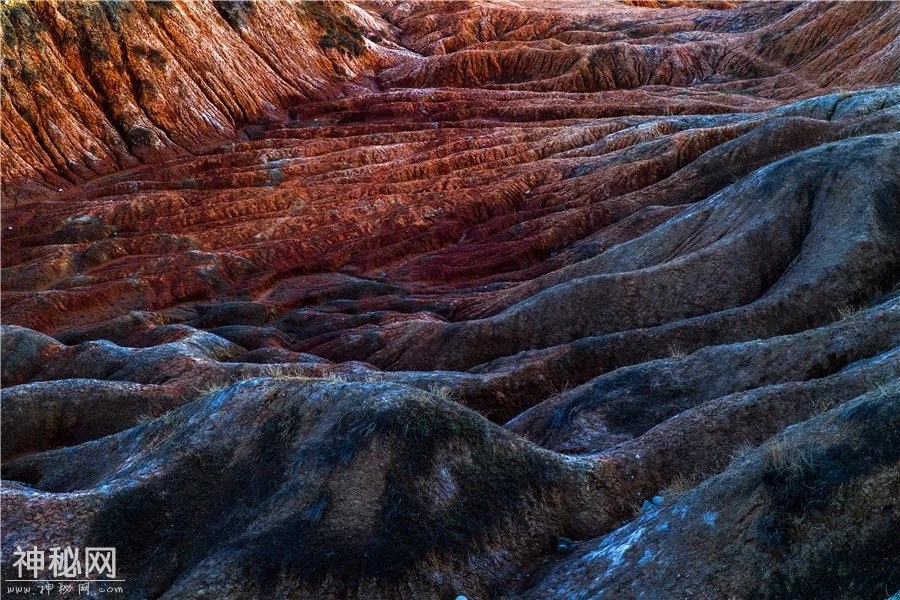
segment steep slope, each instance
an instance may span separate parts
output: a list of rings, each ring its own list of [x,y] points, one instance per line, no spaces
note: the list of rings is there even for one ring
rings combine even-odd
[[[335,3],[221,2],[64,2],[46,0],[3,4],[3,99],[4,207],[63,193],[77,184],[131,167],[197,151],[235,137],[237,123],[279,117],[285,106],[304,101],[335,97],[346,83],[375,66],[390,61],[390,53],[365,38],[384,24],[351,5]],[[336,26],[343,37],[337,45],[323,41]]]

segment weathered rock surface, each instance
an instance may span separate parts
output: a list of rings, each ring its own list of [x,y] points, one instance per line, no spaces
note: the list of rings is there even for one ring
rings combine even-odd
[[[719,597],[778,598],[888,597],[896,588],[900,547],[900,510],[896,502],[900,489],[900,438],[900,388],[895,384],[869,393],[782,433],[746,455],[737,458],[726,470],[682,496],[601,539],[585,545],[571,558],[554,567],[538,586],[522,595],[526,598],[662,598]]]
[[[2,457],[2,575],[10,577],[13,546],[117,546],[128,598],[497,598],[884,598],[900,589],[898,412],[900,405],[900,5],[895,3],[555,2],[172,2],[3,4]]]

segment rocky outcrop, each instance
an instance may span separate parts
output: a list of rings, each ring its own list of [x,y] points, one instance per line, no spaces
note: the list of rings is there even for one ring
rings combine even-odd
[[[900,491],[897,445],[900,420],[900,391],[895,384],[867,394],[773,438],[758,449],[736,458],[728,469],[691,491],[670,501],[610,535],[579,548],[576,555],[554,567],[536,587],[521,596],[525,598],[635,598],[643,596],[674,598],[697,597],[772,597],[831,598],[836,593],[852,598],[887,597],[897,587],[898,518],[897,495]]]
[[[481,598],[886,597],[897,590],[897,382],[900,378],[900,11],[892,3],[560,2],[545,6],[508,2],[136,2],[3,5],[2,456],[3,576],[12,574],[11,546],[116,546],[128,598]]]
[[[34,3],[10,3],[3,7],[3,152],[8,161],[4,175],[4,207],[64,194],[77,184],[150,162],[198,151],[234,138],[237,124],[268,118],[277,120],[285,106],[302,101],[334,97],[345,84],[370,71],[374,65],[390,64],[392,51],[369,41],[384,24],[371,14],[342,3],[214,2],[186,2],[131,0],[120,2],[63,2],[44,0]],[[325,40],[337,25],[342,38],[335,45]],[[285,60],[284,49],[290,47],[292,56]]]
[[[126,562],[121,567],[135,597],[263,597],[345,595],[350,589],[430,595],[441,589],[483,594],[523,561],[531,561],[551,547],[554,535],[569,528],[572,515],[590,511],[584,467],[538,450],[470,412],[410,388],[389,384],[335,383],[267,378],[247,380],[167,413],[161,418],[95,442],[7,461],[4,475],[22,484],[7,495],[8,525],[26,542],[40,544],[47,535],[67,538],[89,546],[115,544]],[[47,523],[47,513],[61,510],[75,491],[81,498],[78,519]],[[452,556],[470,553],[469,561],[439,575],[428,572]],[[48,492],[63,502],[54,506],[33,499]],[[238,440],[227,432],[240,430],[250,433]]]

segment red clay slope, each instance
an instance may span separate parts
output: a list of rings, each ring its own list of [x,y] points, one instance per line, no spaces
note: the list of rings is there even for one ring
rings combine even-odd
[[[56,191],[148,161],[187,155],[235,136],[235,124],[277,114],[286,105],[338,96],[341,86],[361,72],[391,63],[391,51],[365,52],[356,57],[339,49],[325,53],[318,43],[330,22],[351,14],[364,32],[375,32],[386,23],[350,5],[286,3],[237,4],[230,22],[209,2],[186,3],[158,2],[46,2],[8,4],[4,9],[3,150],[5,161],[4,206],[56,196]],[[360,37],[360,46],[369,44]]]
[[[508,4],[385,5],[383,17],[349,6],[313,5],[330,20],[348,16],[360,32],[380,32],[382,47],[362,38],[362,54],[320,47],[322,32],[308,5],[260,4],[233,29],[210,4],[67,4],[58,7],[41,4],[8,10],[12,27],[4,83],[4,203],[24,206],[5,212],[3,240],[5,320],[48,332],[107,319],[130,309],[156,310],[199,299],[233,297],[282,302],[274,284],[293,275],[342,270],[374,276],[391,270],[390,280],[407,284],[450,282],[457,286],[503,272],[522,272],[503,279],[530,278],[565,264],[566,257],[547,259],[577,240],[619,223],[646,206],[679,205],[699,199],[776,158],[847,133],[829,120],[831,99],[796,110],[795,124],[767,110],[792,98],[820,95],[849,83],[872,85],[897,80],[896,10],[888,3],[746,5],[732,11],[681,9],[654,10],[572,3],[541,11]],[[700,185],[680,171],[704,154],[775,121],[779,141],[712,170]],[[307,99],[339,96],[339,84],[355,75],[378,93],[344,86],[351,98],[293,108],[290,120],[246,132],[254,139],[196,153],[214,141],[234,136],[235,123]],[[141,158],[157,163],[73,189],[72,184],[139,164]],[[618,237],[630,238],[666,217],[660,213]],[[395,51],[391,36],[413,52]],[[160,156],[182,154],[176,161],[158,163]]]

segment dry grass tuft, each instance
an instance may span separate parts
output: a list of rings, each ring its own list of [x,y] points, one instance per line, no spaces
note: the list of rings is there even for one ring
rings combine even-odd
[[[235,383],[234,379],[230,378],[224,381],[220,380],[209,380],[194,387],[194,393],[193,395],[195,398],[202,397],[218,392],[229,387]]]
[[[852,318],[864,312],[868,308],[864,303],[859,305],[849,305],[842,307],[837,310],[837,318],[840,320],[844,320]]]
[[[769,471],[783,478],[789,478],[803,472],[811,467],[810,460],[803,448],[789,445],[780,436],[776,436],[764,447],[763,460]]]
[[[434,386],[427,390],[429,394],[436,398],[440,400],[447,401],[455,401],[455,395],[453,391],[450,387],[446,386]]]
[[[686,356],[687,352],[682,348],[678,345],[673,343],[669,345],[668,349],[668,353],[670,358],[682,358]]]
[[[279,379],[287,379],[309,381],[316,378],[309,376],[309,374],[303,366],[294,364],[268,364],[263,367],[261,376]]]
[[[346,383],[348,380],[346,374],[334,371],[330,371],[332,372],[324,373],[320,379],[320,380],[325,381],[337,383]]]
[[[703,480],[703,476],[696,472],[691,474],[681,474],[676,476],[670,480],[667,486],[660,490],[659,494],[663,497],[666,505],[672,502],[694,488]]]
[[[149,403],[145,412],[141,414],[136,418],[135,423],[139,425],[148,423],[154,420],[164,413],[165,411],[159,404],[158,402],[151,400]]]
[[[841,404],[843,400],[830,395],[824,395],[814,399],[812,405],[816,415],[827,411]]]
[[[747,442],[744,442],[734,449],[731,455],[731,458],[728,466],[731,467],[741,462],[754,451],[757,447]]]

